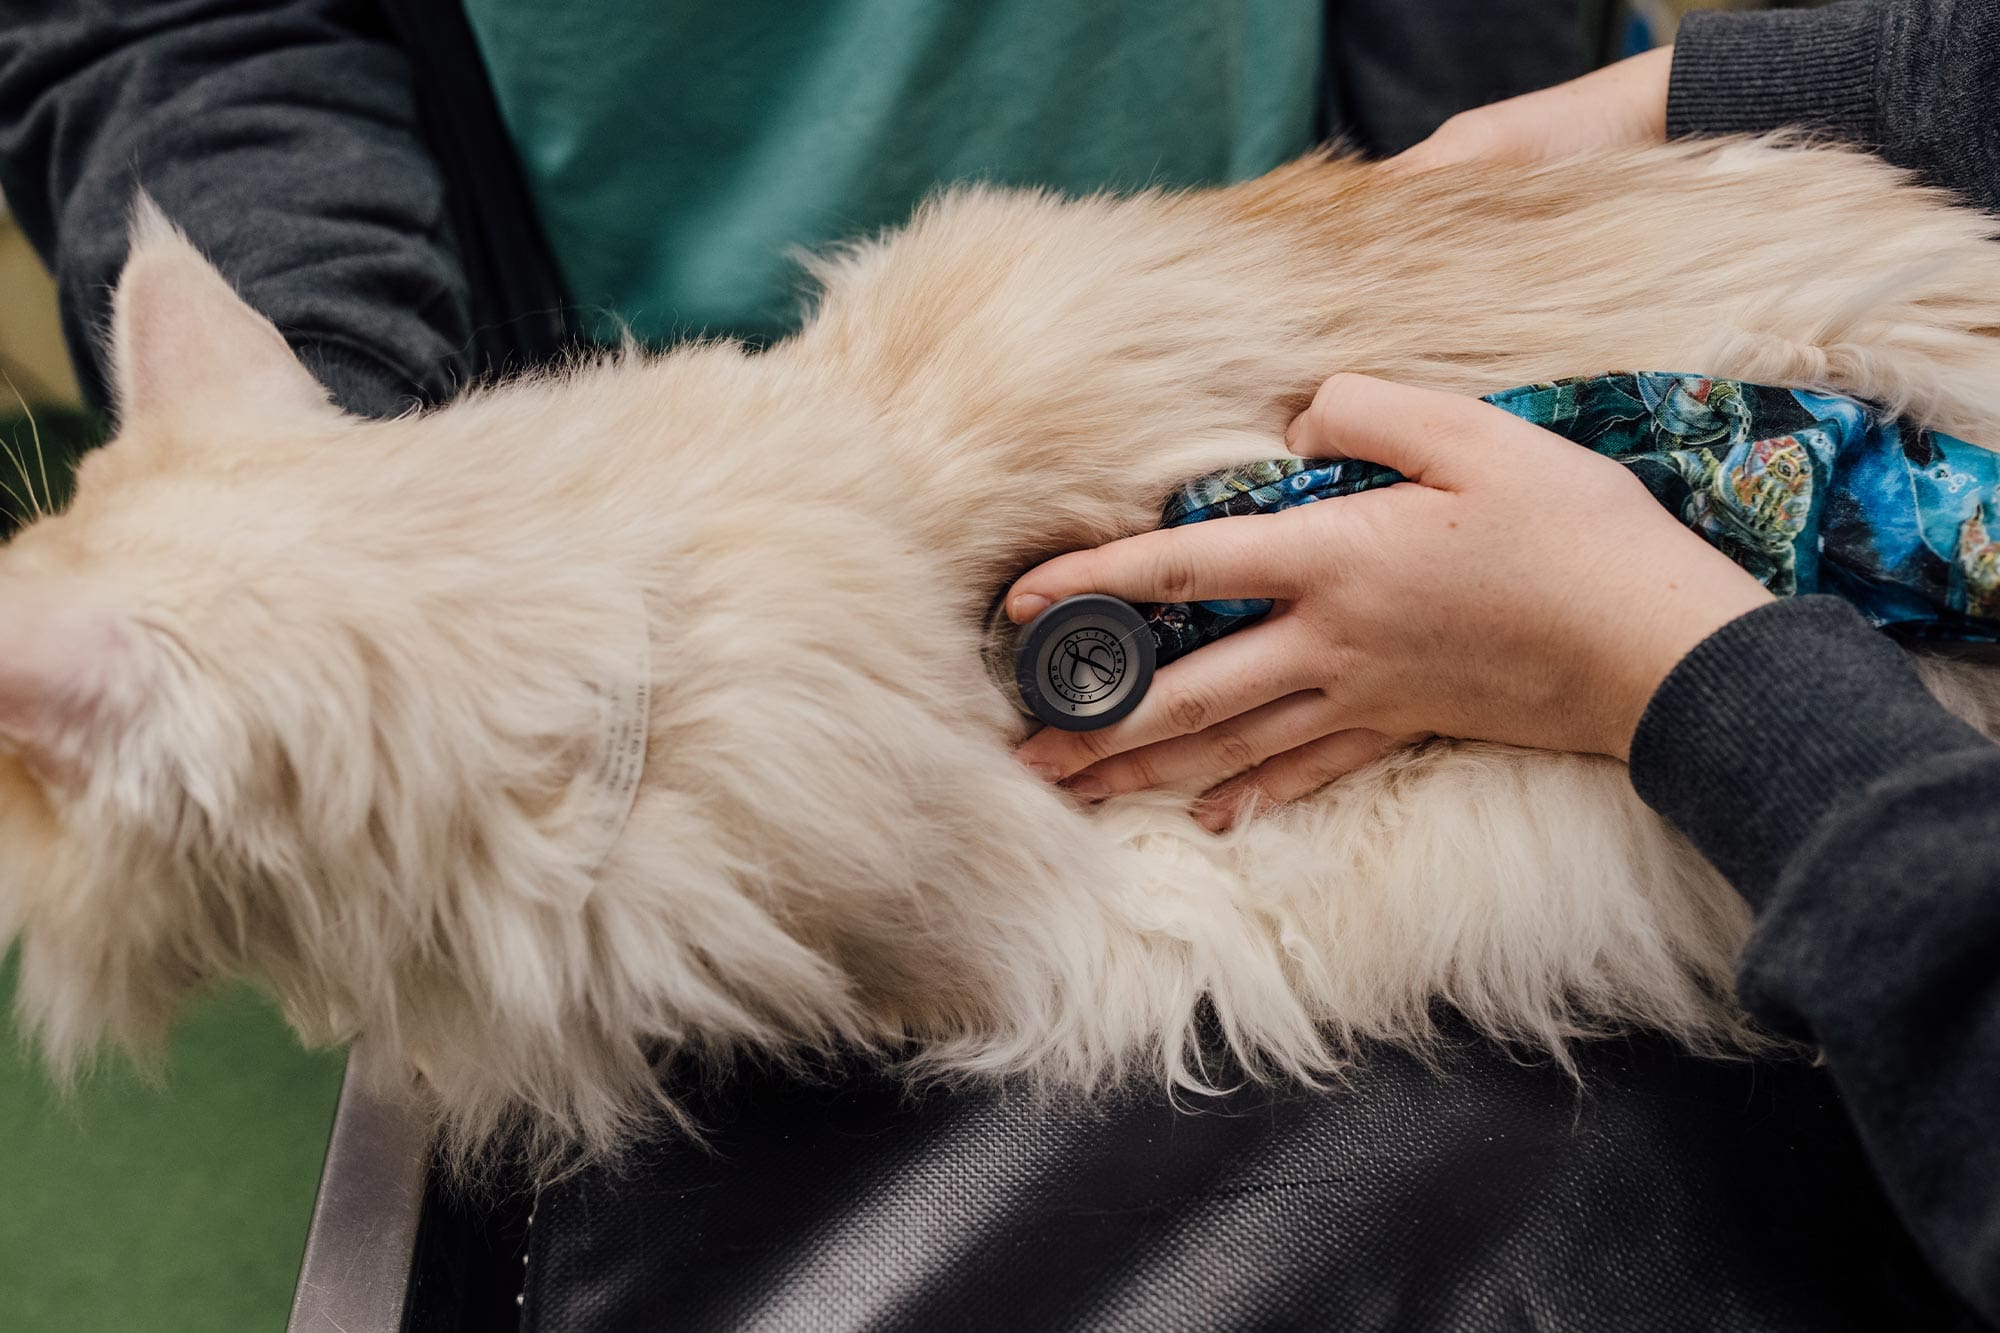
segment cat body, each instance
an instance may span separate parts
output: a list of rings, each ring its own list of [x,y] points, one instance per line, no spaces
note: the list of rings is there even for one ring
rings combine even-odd
[[[1226,191],[1082,199],[965,188],[925,205],[906,229],[816,261],[823,294],[801,334],[754,356],[728,343],[605,357],[385,423],[346,419],[177,232],[142,204],[113,325],[120,436],[84,463],[74,503],[0,552],[0,613],[20,630],[0,654],[0,933],[22,937],[21,1009],[59,1065],[109,1035],[144,1045],[188,988],[215,976],[257,977],[311,1041],[359,1037],[379,1079],[422,1071],[425,1103],[460,1148],[521,1124],[548,1150],[610,1151],[660,1109],[659,1057],[875,1047],[930,1075],[1010,1074],[1083,1087],[1131,1073],[1199,1083],[1189,1038],[1203,1002],[1249,1069],[1303,1079],[1334,1071],[1362,1038],[1423,1042],[1440,1001],[1492,1034],[1557,1054],[1570,1037],[1638,1023],[1712,1051],[1754,1044],[1729,995],[1747,909],[1602,759],[1439,741],[1402,753],[1217,839],[1188,819],[1186,795],[1153,792],[1082,809],[1008,757],[1026,727],[981,669],[980,628],[997,591],[1036,560],[1152,527],[1170,490],[1192,476],[1282,454],[1284,426],[1329,374],[1345,369],[1463,393],[1616,369],[1686,370],[1857,395],[1977,442],[2000,443],[2000,254],[1990,222],[1859,154],[1737,143],[1633,152],[1538,168],[1479,167],[1414,177],[1315,158]],[[607,792],[600,752],[636,707],[644,739],[637,781]],[[1938,690],[1984,723],[1985,676],[1930,665]]]

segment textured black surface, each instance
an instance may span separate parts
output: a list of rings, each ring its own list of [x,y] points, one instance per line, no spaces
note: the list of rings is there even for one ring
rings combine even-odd
[[[986,1090],[907,1099],[892,1082],[862,1074],[820,1086],[748,1075],[701,1102],[716,1152],[662,1143],[619,1172],[586,1173],[543,1191],[530,1239],[523,1327],[541,1333],[612,1329],[1287,1328],[1488,1330],[1901,1329],[1974,1327],[1931,1279],[1874,1188],[1829,1083],[1804,1064],[1727,1064],[1686,1059],[1653,1040],[1601,1043],[1584,1050],[1585,1087],[1467,1039],[1439,1073],[1391,1050],[1372,1054],[1345,1089],[1321,1093],[1249,1089],[1188,1114],[1141,1095],[1067,1109]]]
[[[534,1192],[528,1187],[477,1190],[456,1186],[434,1171],[424,1197],[400,1333],[499,1333],[519,1327],[523,1266]]]

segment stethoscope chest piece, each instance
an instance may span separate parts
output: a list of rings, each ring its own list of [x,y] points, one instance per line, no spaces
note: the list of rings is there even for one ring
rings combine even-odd
[[[1061,600],[1040,613],[1020,632],[1014,656],[1015,683],[1024,707],[1043,723],[1060,729],[1082,731],[1108,726],[1129,714],[1143,698],[1156,668],[1156,644],[1145,619],[1132,605],[1109,595],[1085,594]]]

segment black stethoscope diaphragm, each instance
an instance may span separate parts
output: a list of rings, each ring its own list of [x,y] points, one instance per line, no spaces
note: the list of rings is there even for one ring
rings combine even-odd
[[[1045,724],[1064,730],[1081,731],[1106,727],[1128,715],[1146,694],[1156,667],[1157,647],[1145,617],[1128,602],[1103,594],[1085,594],[1062,599],[1044,610],[1020,630],[1013,652],[1013,682],[1024,709]]]

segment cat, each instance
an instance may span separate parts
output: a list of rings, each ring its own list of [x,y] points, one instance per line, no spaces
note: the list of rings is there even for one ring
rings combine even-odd
[[[878,1052],[918,1077],[1017,1077],[1043,1088],[1090,1088],[1131,1076],[1199,1087],[1199,1013],[1256,1077],[1323,1079],[1371,1039],[1423,1044],[1443,1003],[1492,1036],[1560,1059],[1573,1038],[1640,1025],[1717,1054],[1762,1041],[1730,997],[1747,909],[1604,759],[1434,740],[1214,837],[1189,820],[1187,793],[1145,793],[1082,809],[1009,758],[1026,725],[981,669],[980,625],[998,589],[1039,559],[1149,528],[1178,482],[1282,453],[1285,424],[1342,369],[1463,393],[1614,369],[1692,371],[1855,394],[1975,441],[2000,442],[2000,254],[1992,222],[1865,155],[1761,141],[1726,141],[1414,175],[1318,156],[1229,189],[1077,198],[973,186],[942,193],[900,229],[813,260],[820,296],[800,333],[757,354],[725,342],[598,355],[390,421],[347,418],[170,221],[141,199],[109,335],[119,431],[80,465],[74,502],[0,551],[0,939],[20,938],[19,1013],[59,1072],[109,1040],[145,1050],[189,991],[219,977],[255,978],[308,1042],[358,1042],[360,1075],[417,1094],[451,1151],[470,1154],[507,1132],[552,1159],[612,1153],[675,1109],[656,1074],[662,1059],[796,1058],[839,1046]],[[1984,726],[1996,715],[1985,675],[1927,662],[1937,690]]]

